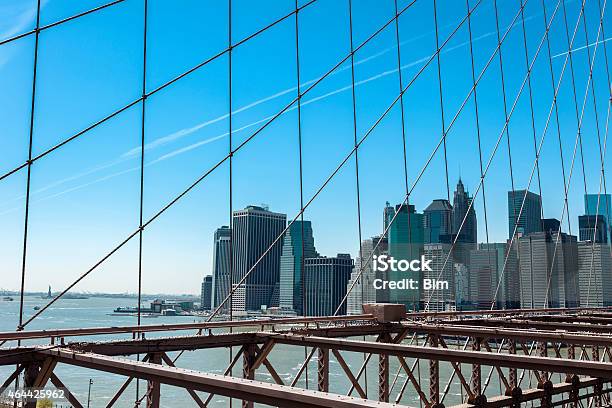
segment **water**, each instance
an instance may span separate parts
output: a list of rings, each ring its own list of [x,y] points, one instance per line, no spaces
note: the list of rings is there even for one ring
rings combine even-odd
[[[86,299],[61,299],[28,325],[27,330],[42,329],[136,325],[136,316],[110,316],[115,306],[133,306],[134,299],[90,298]],[[86,406],[89,380],[93,381],[91,392],[91,408],[104,407],[124,382],[127,377],[61,364],[56,368],[55,373],[77,397]],[[176,366],[211,373],[222,374],[230,362],[230,350],[225,348],[184,352]],[[276,345],[268,359],[286,384],[290,383],[305,359],[305,348],[292,346]],[[161,385],[161,407],[190,407],[196,405],[184,389]],[[13,302],[0,301],[0,331],[13,331],[18,324],[19,302],[17,296]],[[350,387],[350,382],[330,352],[330,393],[346,394]],[[368,364],[367,375],[367,390],[369,398],[376,399],[378,394],[377,381],[378,357],[373,355]],[[153,324],[200,322],[205,318],[173,316],[161,316],[157,318],[143,319],[142,325]],[[136,385],[134,380],[115,405],[122,408],[133,407],[136,396]],[[343,352],[343,357],[355,375],[361,366],[364,358],[363,354]],[[456,376],[453,385],[444,402],[448,406],[461,403],[462,397]],[[34,306],[42,306],[48,301],[35,297],[26,297],[24,301],[24,314],[26,318],[34,314]],[[401,401],[405,405],[419,407],[419,397],[410,383]],[[443,391],[453,370],[450,364],[440,363],[440,390]],[[428,384],[429,366],[427,361],[422,361],[420,365],[421,383],[425,395],[429,395]],[[308,367],[309,388],[316,389],[316,352]],[[486,393],[492,396],[500,393],[498,377],[495,372]],[[192,334],[192,331],[148,333],[147,338]],[[406,374],[401,372],[390,396],[393,401],[406,379]],[[229,399],[215,395],[209,407],[229,407]],[[274,382],[263,364],[256,374],[256,380]],[[107,336],[95,336],[95,341],[131,338],[129,334]],[[399,366],[397,359],[390,357],[391,370],[390,381],[393,382]],[[15,367],[0,367],[0,380],[4,381]],[[471,366],[463,365],[462,371],[468,382]],[[146,381],[139,381],[140,396],[146,391]],[[241,360],[234,369],[234,376],[241,376]],[[73,337],[65,341],[93,340],[82,337]],[[482,367],[483,382],[490,368]],[[297,386],[305,387],[306,383],[303,375]],[[41,340],[24,342],[24,344],[40,344]],[[198,393],[204,401],[207,397],[207,393]],[[409,366],[413,364],[414,359],[406,359]],[[240,406],[238,401],[234,401],[233,407]],[[177,353],[169,353],[173,359]],[[234,348],[233,353],[238,352],[238,348]],[[461,346],[448,345],[453,348]],[[363,379],[360,384],[365,387]]]

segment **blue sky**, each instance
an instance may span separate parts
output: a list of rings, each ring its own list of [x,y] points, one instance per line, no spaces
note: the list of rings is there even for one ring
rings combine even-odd
[[[32,165],[32,174],[26,290],[62,289],[138,227],[141,105],[136,105]],[[141,96],[143,1],[127,1],[41,33],[32,154],[38,154]],[[228,57],[224,55],[146,100],[144,216],[146,220],[228,153]],[[143,291],[148,292],[197,292],[203,275],[210,273],[213,230],[228,223],[229,167],[226,161],[184,198],[149,226],[143,236]],[[233,147],[241,143],[296,96],[295,23],[293,16],[233,50]],[[150,91],[227,47],[227,2],[218,1],[149,1],[147,87]],[[233,208],[264,203],[292,219],[299,210],[297,111],[291,108],[233,156]],[[350,65],[345,63],[302,98],[303,195],[307,201],[354,146]],[[362,237],[381,233],[384,202],[400,203],[405,195],[400,111],[397,103],[359,149]],[[27,160],[34,36],[28,36],[0,47],[0,174],[9,171]],[[348,2],[339,0],[319,0],[300,12],[300,63],[302,91],[349,53]],[[361,138],[399,93],[394,25],[390,25],[355,55],[357,130]],[[358,251],[355,167],[352,157],[304,214],[312,222],[317,249],[324,255]],[[442,135],[435,59],[404,94],[409,181],[411,185]],[[0,288],[17,289],[20,281],[26,177],[24,168],[0,182]],[[408,83],[436,49],[432,0],[419,0],[399,18],[403,82]],[[472,98],[447,134],[447,154],[451,193],[460,175],[471,193],[477,188],[480,173]],[[451,121],[472,86],[467,25],[462,26],[440,55],[446,125]],[[511,187],[506,139],[502,140],[485,181],[490,241],[504,241],[507,236],[507,192]],[[499,64],[496,56],[477,87],[483,156],[487,162],[504,123]],[[75,290],[136,291],[138,242],[135,238],[78,285]],[[526,188],[534,158],[533,136],[527,88],[518,101],[509,126],[515,188]],[[556,122],[553,116],[542,148],[540,166],[545,217],[560,217],[563,207],[563,186]],[[238,41],[293,10],[293,0],[255,1],[233,0],[233,41]],[[514,101],[526,72],[520,17],[502,46],[508,106]],[[477,76],[497,46],[493,1],[482,0],[472,19]],[[553,94],[545,42],[531,72],[536,135],[540,141]],[[394,15],[393,1],[353,0],[354,41],[357,46]],[[559,123],[566,170],[568,174],[577,130],[569,64],[559,90]],[[35,1],[0,0],[0,39],[33,29],[35,22]],[[447,197],[443,155],[440,149],[413,191],[412,201],[420,212],[432,199]],[[598,192],[600,161],[592,100],[589,93],[582,129],[588,192]],[[99,5],[102,1],[46,0],[41,7],[42,26]],[[524,13],[530,62],[537,48],[545,28],[541,0],[529,0]],[[594,76],[601,139],[605,133],[608,93],[603,46],[597,48]],[[466,14],[466,2],[438,0],[439,42],[443,42]],[[583,22],[578,24],[573,62],[580,109],[589,71]],[[559,79],[567,47],[561,7],[549,31],[555,81]],[[580,155],[576,157],[569,199],[572,233],[577,231],[577,216],[582,213],[584,187]],[[505,32],[519,8],[520,0],[499,0],[500,31]],[[599,15],[598,0],[588,0],[586,10],[589,44],[596,40]],[[570,36],[576,22],[580,1],[566,0]],[[485,241],[482,190],[476,200],[480,241]],[[545,0],[549,19],[558,1]],[[605,35],[610,31],[608,12],[604,20]],[[538,192],[535,178],[530,189]]]

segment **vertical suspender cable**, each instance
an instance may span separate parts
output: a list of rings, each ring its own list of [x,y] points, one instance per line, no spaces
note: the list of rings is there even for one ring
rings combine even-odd
[[[295,0],[295,51],[297,100],[296,102],[297,114],[297,118],[299,165],[300,208],[301,240],[300,271],[300,289],[301,314],[307,316],[306,307],[306,295],[305,278],[304,274],[305,270],[305,263],[304,218],[303,172],[302,138],[301,115],[301,80],[300,69],[299,46],[299,7],[298,0]],[[308,364],[305,365],[305,375],[306,389],[309,389],[308,368]],[[308,348],[304,346],[304,354],[306,360],[308,356]],[[292,283],[295,287],[295,282]],[[293,287],[290,289],[293,291]]]
[[[439,51],[436,55],[439,92],[439,100],[441,117],[441,121],[443,140],[443,146],[445,170],[447,193],[447,198],[450,203],[450,189],[448,167],[446,137],[445,117],[444,113],[443,94],[443,88],[441,72],[441,66],[440,55]],[[439,36],[437,12],[437,4],[436,0],[433,0],[433,7],[435,31],[436,50],[440,48],[439,43]]]
[[[485,227],[485,233],[487,246],[488,264],[491,265],[490,245],[488,223],[488,215],[486,203],[486,194],[484,173],[483,164],[480,125],[476,80],[474,56],[472,28],[471,22],[470,7],[469,0],[466,0],[467,17],[469,41],[470,56],[472,83],[474,89],[473,96],[475,116],[475,122],[476,126],[479,161],[480,177],[482,181],[483,200],[483,204]],[[493,302],[497,301],[493,298]]]
[[[497,4],[497,0],[494,0],[495,19],[497,38],[499,49],[498,55],[500,68],[500,82],[502,94],[502,99],[504,111],[504,117],[507,122],[508,120],[508,116],[507,103],[503,62],[503,53],[500,41],[499,18]],[[509,128],[509,124],[505,129],[509,162],[509,170],[511,185],[513,210],[513,215],[515,223],[519,222],[516,212],[515,199],[516,196],[511,152],[511,141]]]
[[[356,99],[355,85],[354,48],[353,31],[354,33],[353,22],[353,15],[352,0],[348,0],[349,28],[350,49],[351,77],[352,110],[353,118],[353,127],[355,154],[355,167],[356,189],[356,202],[357,210],[358,232],[359,258],[363,263],[362,238],[361,211],[359,166],[358,155],[359,151],[358,147],[357,124]],[[361,296],[362,304],[364,299],[364,289],[365,283],[363,279],[363,275],[359,276],[355,276],[355,279],[360,280]],[[367,366],[364,371],[365,391],[366,395],[368,386],[367,381]],[[367,357],[364,352],[363,357],[365,362]]]
[[[138,287],[137,310],[137,326],[140,327],[141,323],[142,284],[142,265],[143,243],[143,218],[144,196],[144,164],[145,142],[145,133],[146,93],[147,45],[148,4],[148,0],[144,0],[143,21],[143,45],[141,97],[142,97],[141,108],[140,151],[141,155],[140,166],[140,184],[139,207],[139,228],[138,237],[139,241],[138,264]],[[139,391],[140,379],[136,380],[136,401],[139,401]],[[139,331],[137,335],[139,339],[141,335]],[[140,360],[140,354],[136,357]]]
[[[33,141],[34,125],[35,111],[36,89],[38,61],[39,45],[40,23],[40,18],[41,0],[38,0],[37,5],[35,42],[34,49],[34,57],[33,72],[31,94],[31,103],[29,127],[28,158],[25,205],[24,226],[21,273],[20,297],[19,314],[19,322],[17,330],[23,330],[23,313],[26,269],[29,213],[31,183],[31,169],[32,161]]]

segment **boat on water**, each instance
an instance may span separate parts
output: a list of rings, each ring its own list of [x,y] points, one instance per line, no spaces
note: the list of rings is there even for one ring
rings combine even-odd
[[[36,306],[32,309],[36,310],[40,310],[42,308],[40,306]]]
[[[11,301],[15,300],[13,298],[9,296],[5,296],[4,298],[3,296],[3,301]]]

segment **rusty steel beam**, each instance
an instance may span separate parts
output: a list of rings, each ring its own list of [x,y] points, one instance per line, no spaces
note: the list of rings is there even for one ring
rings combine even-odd
[[[497,339],[547,341],[558,341],[569,344],[597,345],[604,346],[612,346],[612,337],[606,335],[592,334],[586,334],[568,331],[567,332],[548,330],[510,329],[498,328],[496,326],[502,326],[504,321],[490,325],[493,327],[483,327],[478,322],[473,326],[470,325],[474,320],[468,320],[464,322],[449,321],[444,324],[414,323],[407,323],[403,322],[402,325],[413,332],[427,334],[436,334],[444,336],[460,336],[464,337],[477,336],[486,339]]]
[[[188,350],[195,350],[211,348],[221,348],[235,346],[241,346],[247,344],[264,343],[266,339],[258,338],[253,331],[250,333],[231,333],[215,335],[197,335],[173,337],[163,337],[147,339],[142,339],[96,342],[84,342],[68,343],[64,346],[77,351],[88,352],[113,356],[143,354],[158,352],[168,352]]]
[[[0,332],[0,342],[8,341],[34,339],[49,338],[62,338],[67,337],[133,333],[140,333],[166,331],[199,330],[217,329],[222,328],[254,327],[284,325],[304,324],[330,322],[374,321],[374,316],[367,314],[362,315],[340,316],[306,317],[249,320],[219,321],[192,323],[163,324],[157,325],[125,326],[82,328],[39,330],[20,331]]]
[[[523,329],[534,329],[551,331],[558,330],[565,331],[571,333],[612,333],[612,326],[606,326],[597,324],[581,323],[553,322],[526,320],[506,319],[466,319],[464,320],[446,320],[438,323],[440,324],[478,326],[493,327],[501,327]]]
[[[43,350],[39,352],[46,357],[53,356],[62,364],[68,364],[120,375],[131,376],[149,381],[157,381],[164,384],[201,391],[278,407],[297,408],[312,408],[319,407],[342,408],[358,408],[362,407],[381,408],[399,408],[403,406],[328,393],[295,388],[269,383],[207,373],[135,361],[123,358],[106,356],[90,353],[84,353],[59,348],[51,350]]]
[[[325,348],[318,348],[317,376],[318,390],[322,392],[329,392],[329,349]]]
[[[363,353],[367,352],[440,361],[452,361],[472,364],[540,370],[562,373],[574,373],[608,379],[612,379],[612,364],[600,362],[561,359],[546,357],[526,356],[506,354],[498,354],[479,351],[468,351],[428,347],[369,342],[365,341],[341,339],[333,339],[269,333],[261,333],[262,337],[268,336],[275,339],[277,343],[313,347],[322,347]]]

